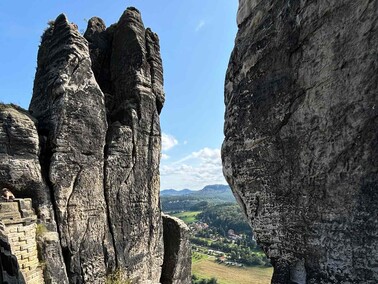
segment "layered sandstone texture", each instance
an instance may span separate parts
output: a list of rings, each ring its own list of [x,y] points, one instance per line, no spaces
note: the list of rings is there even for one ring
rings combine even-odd
[[[40,162],[41,155],[40,150],[40,144],[43,140],[40,139],[36,126],[36,119],[31,116],[28,112],[14,105],[6,105],[0,104],[0,187],[10,189],[17,198],[28,197],[33,199],[33,206],[36,210],[40,225],[44,228],[39,235],[37,239],[41,257],[44,263],[44,279],[49,283],[68,283],[62,253],[61,247],[56,225],[54,212],[49,189],[46,183]],[[8,213],[12,214],[18,210]],[[17,215],[13,218],[19,218]]]
[[[69,22],[65,15],[59,15],[49,26],[42,36],[32,98],[28,112],[13,106],[0,105],[0,185],[9,188],[18,197],[32,197],[41,230],[37,230],[38,249],[46,283],[103,283],[118,276],[134,283],[151,284],[160,282],[164,255],[163,225],[159,202],[159,167],[161,147],[161,134],[159,118],[164,102],[163,73],[158,36],[149,29],[145,29],[139,11],[134,8],[127,8],[117,23],[107,28],[100,18],[89,19],[87,31],[82,36],[75,24]],[[172,242],[178,241],[189,246],[188,240],[179,235],[172,235]],[[190,269],[180,276],[186,279],[190,279]],[[185,253],[190,248],[181,246]],[[164,233],[170,235],[170,226]],[[171,263],[175,268],[181,264]]]
[[[164,261],[162,269],[162,273],[160,282],[163,284],[191,284],[191,255],[190,234],[190,230],[186,224],[180,219],[164,214],[163,216],[164,246]]]
[[[257,241],[272,261],[274,268],[273,283],[378,283],[378,202],[378,72],[378,0],[364,1],[274,1],[240,0],[237,22],[239,29],[230,61],[225,84],[225,139],[222,150],[224,173],[254,230]]]
[[[138,283],[159,283],[163,258],[162,223],[159,206],[159,165],[161,145],[159,114],[164,100],[162,70],[158,37],[143,25],[140,14],[135,8],[128,8],[117,23],[107,29],[100,18],[91,19],[84,37],[77,31],[77,26],[69,22],[64,15],[60,15],[44,33],[38,56],[38,65],[30,111],[38,121],[38,132],[43,138],[43,150],[48,182],[52,190],[57,224],[68,276],[70,283],[104,283],[108,274],[115,269],[120,269],[123,277]]]

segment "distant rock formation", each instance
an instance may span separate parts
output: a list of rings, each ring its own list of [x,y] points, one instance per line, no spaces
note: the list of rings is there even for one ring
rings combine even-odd
[[[139,11],[134,8],[128,8],[117,23],[107,28],[101,19],[93,18],[89,21],[87,30],[83,36],[79,33],[76,25],[69,22],[64,14],[57,17],[43,34],[38,56],[38,63],[32,98],[28,112],[11,106],[0,105],[0,186],[9,188],[18,197],[31,197],[40,222],[47,228],[38,239],[40,255],[44,264],[44,276],[46,283],[103,283],[117,275],[134,283],[148,284],[159,283],[162,271],[164,252],[163,225],[159,202],[159,169],[161,146],[161,134],[159,116],[164,103],[163,74],[158,36],[149,29],[144,28]],[[177,235],[173,227],[171,242],[178,241],[188,245],[187,235]],[[190,283],[190,269],[180,273],[184,283]]]
[[[186,224],[180,219],[163,214],[164,242],[164,260],[160,282],[163,284],[187,284],[191,283],[191,245],[189,239],[190,231]]]
[[[222,151],[224,173],[253,228],[257,241],[271,260],[274,267],[273,283],[378,283],[378,222],[377,218],[378,210],[378,83],[378,1],[288,1],[254,1],[240,0],[237,22],[239,29],[230,61],[225,84],[225,139]]]

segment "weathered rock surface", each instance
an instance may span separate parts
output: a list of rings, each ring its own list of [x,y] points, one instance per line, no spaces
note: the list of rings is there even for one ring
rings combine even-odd
[[[48,180],[53,192],[54,207],[60,235],[60,240],[70,283],[104,283],[107,271],[114,265],[113,246],[108,226],[107,213],[104,191],[104,150],[107,127],[104,96],[97,83],[91,68],[91,63],[87,41],[82,36],[77,29],[76,25],[69,23],[64,15],[60,15],[48,30],[43,35],[38,57],[38,63],[32,99],[30,106],[30,113],[38,119],[38,132],[46,140],[44,144],[44,165],[48,172]]]
[[[164,262],[162,268],[162,273],[160,281],[163,284],[191,284],[191,258],[190,231],[186,224],[180,219],[167,215],[163,215],[164,248]]]
[[[43,229],[37,235],[41,260],[45,263],[44,278],[46,283],[103,283],[118,276],[140,284],[159,283],[161,277],[164,252],[163,225],[159,202],[159,168],[161,145],[161,134],[159,116],[164,103],[163,74],[158,36],[149,29],[144,28],[139,11],[134,8],[128,8],[121,17],[118,23],[107,28],[100,18],[91,18],[84,36],[79,33],[76,25],[69,22],[64,14],[60,15],[43,34],[38,57],[38,63],[32,98],[28,112],[12,107],[0,105],[0,186],[8,187],[19,197],[31,197]],[[169,225],[165,237],[172,233],[167,245],[172,279],[165,277],[167,283],[190,283],[190,250],[187,231],[184,225],[175,221],[174,225]],[[173,249],[177,255],[172,258]]]
[[[225,139],[222,151],[225,175],[254,230],[258,242],[270,258],[274,267],[273,283],[378,283],[378,202],[378,123],[378,54],[378,1],[292,1],[286,0],[270,2],[239,0],[240,6],[237,20],[239,29],[226,77],[225,90]]]
[[[0,105],[0,188],[6,187],[10,189],[16,197],[28,197],[33,198],[34,207],[37,209],[37,214],[46,231],[43,235],[49,236],[53,239],[49,242],[48,254],[47,250],[41,251],[42,260],[45,264],[45,279],[53,283],[68,283],[64,268],[64,264],[59,240],[57,230],[53,208],[51,201],[49,189],[42,176],[39,158],[40,151],[39,146],[39,139],[34,119],[27,112],[18,107],[10,105]],[[38,241],[38,246],[44,246],[44,243]]]
[[[107,115],[109,124],[105,154],[105,190],[109,213],[109,222],[114,242],[117,265],[124,268],[128,278],[141,283],[157,283],[160,277],[163,258],[162,224],[159,205],[159,168],[161,144],[161,135],[159,119],[159,114],[164,101],[162,69],[158,39],[156,35],[149,30],[144,28],[139,11],[133,8],[129,8],[124,12],[118,23],[106,29],[103,21],[98,18],[92,18],[89,22],[85,35],[89,42],[93,69],[101,87],[106,94]]]

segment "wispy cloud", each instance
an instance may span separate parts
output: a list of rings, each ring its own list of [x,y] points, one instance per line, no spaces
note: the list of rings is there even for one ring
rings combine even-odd
[[[173,136],[169,134],[163,133],[162,134],[162,150],[165,151],[169,150],[178,144],[178,140]]]
[[[162,165],[160,169],[161,174],[162,188],[175,188],[179,189],[186,188],[199,189],[208,184],[224,184],[226,183],[222,173],[222,167],[220,151],[219,149],[212,149],[207,147],[195,152],[194,152],[180,160],[169,164]]]
[[[197,32],[202,29],[205,25],[206,24],[204,20],[203,20],[199,21],[199,22],[196,27],[195,31]]]

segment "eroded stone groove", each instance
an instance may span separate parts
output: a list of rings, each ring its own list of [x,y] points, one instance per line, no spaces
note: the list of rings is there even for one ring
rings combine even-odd
[[[105,170],[105,191],[108,203],[110,224],[113,234],[117,264],[121,267],[127,267],[126,274],[128,278],[145,283],[157,283],[160,277],[163,254],[162,231],[162,224],[159,206],[159,171],[161,130],[160,132],[159,116],[164,100],[162,66],[157,35],[144,28],[139,11],[133,8],[129,8],[124,12],[118,23],[106,29],[102,21],[97,18],[93,18],[89,21],[88,28],[85,34],[90,44],[93,67],[102,89],[106,94],[107,115],[109,124],[107,139]],[[97,69],[97,66],[104,66],[104,68]]]
[[[60,283],[104,283],[108,280],[122,280],[140,284],[159,283],[161,276],[164,252],[162,215],[159,207],[159,168],[161,145],[161,134],[159,116],[164,103],[163,73],[158,36],[149,29],[145,29],[139,11],[134,8],[128,8],[117,23],[107,28],[101,18],[91,18],[84,36],[79,33],[75,24],[69,22],[64,14],[57,17],[43,34],[38,56],[38,63],[32,98],[28,112],[12,105],[0,105],[0,186],[9,188],[18,197],[31,197],[38,216],[36,232],[36,237],[39,247],[40,264],[44,269],[44,281],[51,284]],[[190,281],[190,269],[183,267],[183,257],[170,262],[176,269],[171,282],[185,283]],[[180,242],[177,252],[191,260],[185,230],[179,235],[172,235],[172,242]]]
[[[44,277],[45,281],[53,283],[68,283],[63,260],[62,253],[55,220],[55,216],[49,190],[42,172],[39,160],[40,148],[40,141],[36,127],[36,121],[27,111],[15,106],[0,104],[0,188],[6,187],[14,193],[16,197],[29,197],[33,198],[33,205],[39,218],[39,222],[45,229],[40,235],[37,241],[40,250],[40,254],[44,263]]]
[[[378,274],[375,268],[378,262],[377,215],[378,173],[377,98],[378,66],[377,58],[378,42],[378,1],[330,1],[326,3],[310,1],[240,1],[237,23],[239,27],[225,82],[225,139],[222,150],[224,173],[253,228],[258,242],[272,261],[275,269],[272,283],[377,283]]]
[[[104,283],[107,270],[107,266],[111,266],[114,259],[107,224],[103,186],[104,145],[107,126],[105,108],[104,97],[93,75],[87,42],[78,31],[76,25],[69,23],[64,15],[60,15],[43,36],[38,56],[38,64],[30,110],[31,114],[39,120],[38,129],[40,133],[46,133],[47,139],[46,144],[49,151],[52,155],[50,159],[49,180],[53,188],[54,199],[61,244],[67,268],[67,272],[71,283]]]

